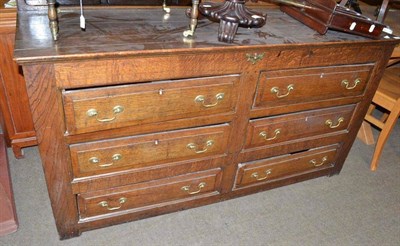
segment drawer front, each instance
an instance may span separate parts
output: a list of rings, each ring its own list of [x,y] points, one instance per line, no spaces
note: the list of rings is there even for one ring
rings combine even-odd
[[[348,105],[320,110],[309,111],[302,113],[298,113],[281,116],[264,118],[250,121],[247,133],[245,148],[251,148],[259,146],[268,145],[284,142],[291,140],[332,133],[338,131],[346,130],[348,127],[352,117],[355,105]]]
[[[215,169],[202,172],[185,175],[167,179],[160,180],[128,186],[121,187],[109,190],[80,194],[78,196],[78,202],[80,217],[81,219],[95,216],[121,212],[128,210],[130,211],[148,206],[148,208],[167,205],[170,203],[175,203],[179,200],[194,199],[208,193],[212,193],[219,194],[219,189],[221,178],[221,169]]]
[[[140,136],[130,137],[118,139],[71,145],[70,149],[74,174],[75,177],[81,177],[99,174],[108,173],[115,171],[130,169],[139,169],[162,164],[167,163],[191,159],[202,158],[225,154],[226,151],[231,127],[227,124],[223,125],[176,131]]]
[[[333,167],[336,159],[337,146],[333,146],[310,150],[300,153],[261,160],[240,164],[239,164],[236,181],[236,187],[240,187],[263,182],[267,182],[304,173]]]
[[[253,108],[270,108],[282,106],[290,104],[297,104],[310,102],[329,99],[347,97],[361,95],[364,93],[373,65],[342,66],[319,68],[285,70],[262,72],[260,76],[259,83]]]
[[[67,129],[70,134],[75,134],[122,127],[127,126],[161,122],[189,118],[198,117],[206,115],[234,113],[237,99],[237,87],[240,77],[237,75],[223,76],[159,82],[122,86],[117,86],[101,88],[64,91],[63,95],[65,106],[65,113],[67,125]]]

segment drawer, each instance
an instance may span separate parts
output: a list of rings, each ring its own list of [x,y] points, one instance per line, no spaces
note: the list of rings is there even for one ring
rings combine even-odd
[[[286,155],[267,159],[260,160],[239,164],[236,179],[236,187],[240,187],[263,182],[267,182],[314,171],[334,167],[337,150],[337,145],[333,146],[325,147],[317,149],[313,149],[303,152],[290,155]]]
[[[355,105],[347,105],[345,106],[336,107],[325,109],[308,111],[304,112],[272,117],[263,118],[254,120],[250,120],[245,141],[245,149],[259,146],[276,144],[292,140],[299,139],[332,133],[339,131],[347,130],[352,118]]]
[[[69,134],[75,134],[117,128],[127,126],[138,125],[183,119],[212,115],[234,113],[238,94],[237,86],[240,78],[239,75],[229,75],[223,76],[158,82],[99,88],[72,90],[63,91],[64,106],[65,110],[66,126]]]
[[[225,154],[227,147],[231,126],[227,124],[213,126],[176,131],[130,137],[71,145],[70,150],[74,175],[76,177],[82,177],[107,173],[129,169],[136,169],[153,168],[157,165],[184,160],[204,158],[219,155]]]
[[[169,204],[202,197],[206,194],[215,195],[219,194],[219,190],[221,179],[221,169],[215,169],[206,171],[179,176],[171,178],[154,181],[116,188],[107,190],[81,194],[77,195],[80,218],[82,219],[90,217],[115,213],[133,212],[138,209],[144,209],[165,206]]]
[[[372,69],[374,65],[352,65],[350,66],[341,66],[316,68],[283,70],[262,72],[260,75],[253,108],[271,108],[296,104],[301,104],[329,99],[348,97],[363,95]]]

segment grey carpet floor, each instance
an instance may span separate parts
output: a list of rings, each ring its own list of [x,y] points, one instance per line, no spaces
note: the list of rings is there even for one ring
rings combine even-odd
[[[19,228],[17,232],[0,238],[0,245],[139,245],[143,246],[148,245],[400,245],[400,123],[399,121],[386,146],[377,172],[370,172],[369,165],[374,146],[366,146],[357,139],[340,175],[324,177],[215,204],[91,231],[83,233],[80,237],[62,241],[59,240],[51,210],[37,148],[29,148],[25,150],[26,158],[17,161],[9,151],[9,156],[19,222]]]

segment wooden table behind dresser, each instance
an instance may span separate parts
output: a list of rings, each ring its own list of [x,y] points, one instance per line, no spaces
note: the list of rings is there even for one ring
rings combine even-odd
[[[16,18],[17,14],[16,9],[7,9],[3,8],[5,1],[0,0],[0,51],[1,55],[0,64],[0,121],[2,129],[4,132],[7,146],[11,146],[16,157],[19,158],[23,156],[22,149],[24,147],[32,146],[37,144],[37,142],[27,95],[25,81],[21,73],[22,71],[19,66],[15,63],[13,59],[14,41],[16,25]]]
[[[115,9],[109,10],[86,10],[87,30],[83,33],[79,27],[79,13],[69,10],[60,12],[60,39],[55,43],[50,35],[46,13],[20,13],[15,52],[17,61],[22,64],[27,83],[27,89],[48,189],[58,230],[62,239],[77,236],[83,231],[220,201],[322,176],[338,174],[341,170],[392,51],[398,40],[372,40],[333,31],[320,35],[275,9],[261,10],[268,13],[268,24],[259,29],[240,29],[233,44],[217,42],[218,24],[205,20],[200,20],[195,39],[183,39],[182,34],[189,24],[183,9],[176,9],[164,16],[161,9]]]

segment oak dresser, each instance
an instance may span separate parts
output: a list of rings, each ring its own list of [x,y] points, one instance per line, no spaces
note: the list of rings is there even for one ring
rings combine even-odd
[[[77,236],[84,231],[212,203],[318,177],[338,174],[352,145],[390,54],[398,41],[392,39],[372,40],[348,34],[331,31],[322,36],[276,9],[261,9],[268,14],[267,25],[258,29],[239,29],[233,44],[217,42],[218,24],[205,19],[200,20],[194,40],[181,37],[188,24],[184,9],[177,8],[165,15],[161,9],[86,9],[87,30],[83,33],[79,27],[79,13],[68,8],[59,12],[60,34],[58,42],[52,41],[46,13],[24,12],[19,14],[15,53],[16,61],[23,66],[32,114],[53,212],[61,239]]]

